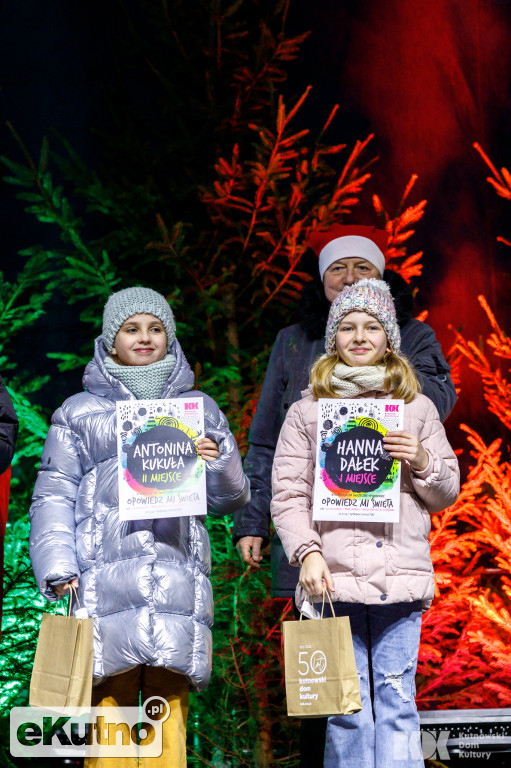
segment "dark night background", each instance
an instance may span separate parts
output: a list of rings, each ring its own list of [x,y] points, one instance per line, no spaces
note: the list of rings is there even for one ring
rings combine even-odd
[[[351,143],[374,132],[370,153],[379,156],[356,217],[364,221],[375,221],[370,196],[376,191],[392,215],[412,172],[419,175],[409,202],[429,201],[410,246],[424,251],[422,276],[412,283],[419,288],[417,310],[429,309],[429,319],[447,352],[453,340],[449,322],[473,339],[489,330],[475,296],[485,294],[502,326],[506,327],[510,282],[508,249],[495,236],[511,237],[506,204],[486,182],[487,168],[471,144],[478,140],[498,168],[510,165],[510,3],[496,0],[405,0],[358,0],[323,0],[319,3],[292,0],[287,27],[290,32],[312,31],[297,60],[289,64],[289,81],[283,86],[287,96],[300,94],[309,83],[314,89],[298,120],[316,132],[335,102],[341,105],[333,140]],[[5,119],[13,124],[33,156],[37,158],[43,136],[55,129],[65,137],[88,165],[122,175],[122,151],[114,151],[107,137],[125,128],[128,136],[132,119],[147,129],[147,147],[157,147],[160,138],[156,130],[161,109],[150,68],[126,56],[126,18],[134,23],[141,38],[150,33],[144,2],[26,2],[3,5],[0,11],[0,44],[2,49],[0,152],[21,162],[20,151],[5,125]],[[17,251],[38,241],[50,246],[55,233],[25,213],[11,186],[1,184],[2,269],[8,277],[16,272]],[[31,333],[33,366],[44,365],[44,351],[74,346],[83,333],[74,308],[54,307]],[[79,373],[73,372],[60,387],[62,397],[79,387]],[[468,417],[466,401],[457,404],[449,429]],[[471,422],[484,417],[485,406],[474,397],[470,405]],[[181,184],[184,176],[175,164],[166,169]],[[178,114],[166,118],[178,127]],[[134,162],[143,161],[143,147]],[[194,98],[194,86],[189,84],[190,99]],[[122,112],[128,102],[132,112]],[[469,377],[465,386],[477,383]]]

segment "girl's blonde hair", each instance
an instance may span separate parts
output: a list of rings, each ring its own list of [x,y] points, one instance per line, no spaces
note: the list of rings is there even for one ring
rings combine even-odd
[[[402,399],[407,403],[411,402],[417,393],[422,390],[412,365],[404,355],[391,351],[387,351],[384,356],[385,374],[384,383],[385,391],[392,394],[393,399]],[[339,396],[333,387],[332,376],[336,365],[343,362],[336,348],[333,355],[325,354],[318,358],[311,368],[309,385],[313,395],[314,399],[323,398],[335,398]]]

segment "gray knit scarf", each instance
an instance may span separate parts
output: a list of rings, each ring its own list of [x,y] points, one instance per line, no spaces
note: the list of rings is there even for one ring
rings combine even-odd
[[[155,399],[159,398],[169,377],[175,368],[176,358],[173,354],[168,354],[161,360],[148,365],[132,366],[119,365],[110,356],[106,356],[104,360],[105,367],[110,374],[119,380],[135,395],[136,399]]]
[[[340,397],[347,398],[355,397],[369,391],[384,391],[385,366],[381,364],[369,366],[352,367],[339,362],[335,367],[332,374],[332,384],[333,388]]]

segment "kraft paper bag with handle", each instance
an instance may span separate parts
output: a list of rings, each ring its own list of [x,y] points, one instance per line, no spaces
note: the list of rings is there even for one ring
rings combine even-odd
[[[38,707],[54,711],[85,708],[90,709],[93,671],[93,618],[78,618],[70,615],[73,594],[79,604],[75,588],[69,596],[69,606],[68,615],[44,613],[42,618],[31,678],[29,702],[31,706]]]
[[[325,598],[324,593],[321,618],[312,620],[302,621],[302,613],[299,621],[287,621],[283,624],[286,696],[288,715],[303,718],[354,714],[362,709],[349,617],[322,618]],[[327,592],[328,599],[334,613],[330,596]]]

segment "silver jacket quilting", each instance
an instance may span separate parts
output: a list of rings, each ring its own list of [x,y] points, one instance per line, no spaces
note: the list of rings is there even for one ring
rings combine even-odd
[[[54,414],[42,456],[31,507],[30,555],[38,586],[48,601],[57,599],[52,586],[79,577],[79,599],[94,619],[94,679],[98,680],[142,664],[166,667],[185,675],[197,691],[206,688],[211,673],[213,602],[210,580],[211,558],[209,538],[201,517],[183,517],[121,522],[118,513],[117,452],[115,425],[117,400],[134,399],[134,395],[106,370],[103,361],[106,354],[100,337],[96,342],[94,359],[86,366],[83,381],[86,391],[68,398]],[[171,350],[178,361],[162,393],[161,398],[200,397],[204,400],[205,434],[219,443],[220,458],[206,463],[208,510],[213,515],[229,514],[248,502],[250,494],[236,443],[223,413],[209,396],[193,390],[194,376],[177,340]]]

